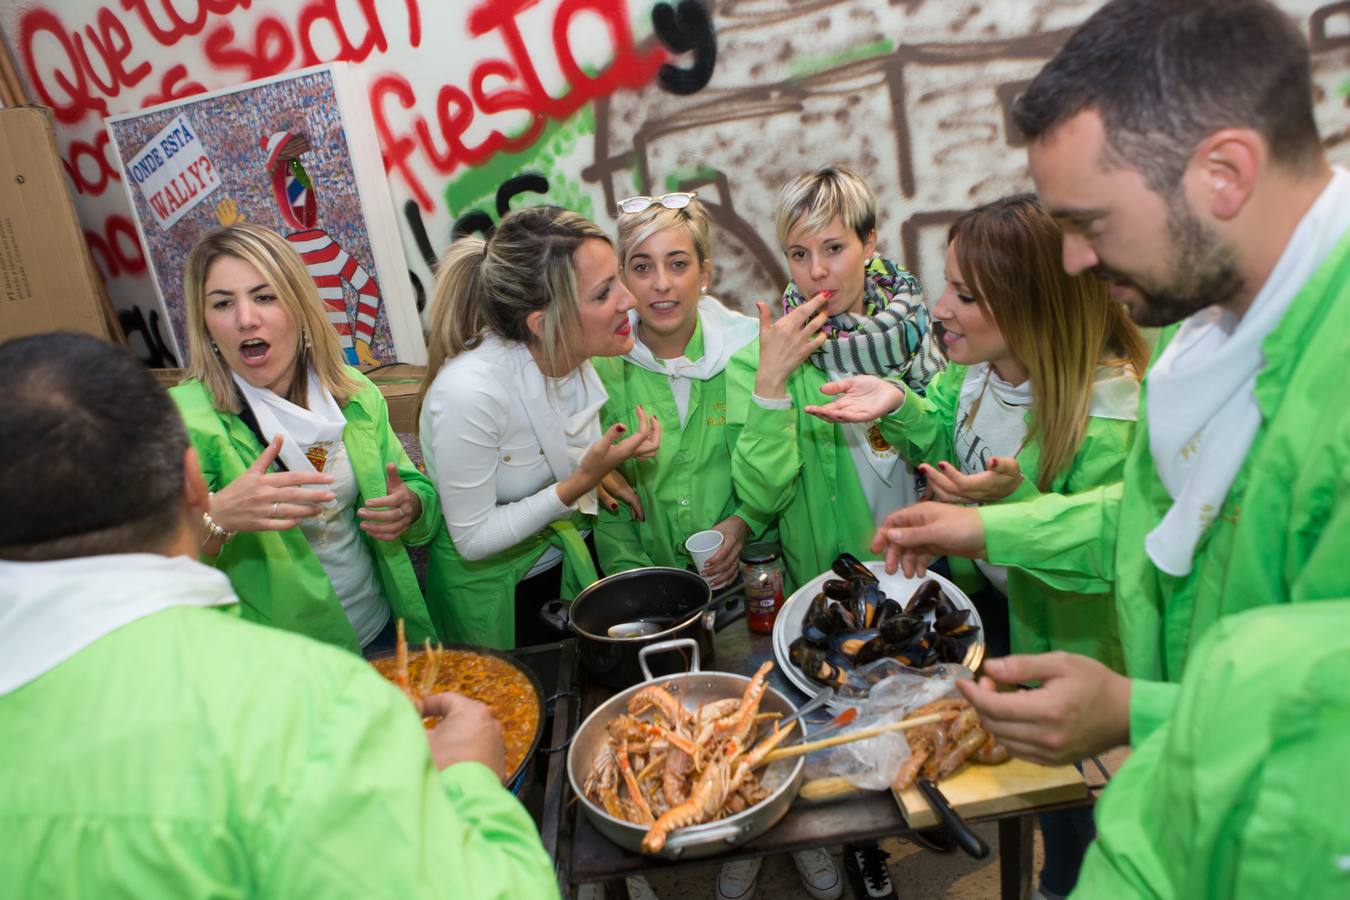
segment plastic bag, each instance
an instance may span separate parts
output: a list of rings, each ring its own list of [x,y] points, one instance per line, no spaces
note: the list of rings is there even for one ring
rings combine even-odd
[[[874,683],[864,698],[844,698],[829,705],[836,714],[850,707],[858,708],[858,715],[852,723],[835,734],[845,734],[900,720],[919,708],[944,697],[958,694],[955,683],[958,679],[974,677],[968,668],[947,663],[922,670],[908,669],[890,658],[873,663],[891,663],[894,671]],[[911,753],[903,732],[890,732],[862,740],[819,751],[809,756],[805,771],[808,779],[832,776],[842,777],[856,787],[866,790],[885,790],[893,782],[901,766]]]

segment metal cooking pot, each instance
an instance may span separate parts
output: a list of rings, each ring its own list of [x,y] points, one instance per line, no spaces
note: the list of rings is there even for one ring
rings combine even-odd
[[[532,688],[536,719],[536,725],[525,755],[504,781],[513,794],[519,794],[530,765],[542,739],[546,710],[543,690],[538,678],[528,666],[507,654],[485,646],[455,643],[441,645],[442,649],[493,657],[508,664],[525,677]],[[395,650],[391,649],[376,655],[366,661],[373,663],[395,657]],[[418,646],[409,646],[409,660],[424,652]]]
[[[772,762],[760,772],[761,783],[771,792],[767,798],[739,813],[708,823],[683,828],[672,832],[658,856],[669,859],[708,857],[757,838],[777,823],[786,814],[797,794],[803,779],[805,756]],[[595,710],[578,729],[567,757],[567,771],[573,793],[596,829],[616,844],[632,852],[643,853],[641,842],[647,831],[645,827],[610,816],[583,794],[582,787],[607,736],[606,726],[616,715],[626,712],[629,699],[647,684],[640,684],[618,693]],[[699,651],[695,640],[684,639],[667,643],[683,645],[692,655],[692,671],[668,677],[653,676],[646,666],[646,656],[670,648],[660,645],[645,646],[639,654],[639,663],[649,681],[674,682],[687,710],[715,700],[742,696],[751,678],[729,673],[699,671]],[[771,686],[767,688],[760,705],[761,712],[779,712],[785,717],[797,712],[794,704]],[[800,742],[800,729],[785,739],[782,746]]]
[[[745,615],[744,604],[739,596],[720,610],[714,608],[711,589],[703,578],[691,571],[667,567],[645,567],[622,572],[599,580],[582,591],[573,601],[550,601],[539,611],[543,621],[563,633],[570,630],[577,636],[581,661],[589,677],[604,685],[620,689],[644,680],[637,653],[645,647],[685,638],[695,641],[703,660],[712,662],[714,633]],[[688,665],[678,654],[673,654],[652,664],[659,675],[686,671]]]

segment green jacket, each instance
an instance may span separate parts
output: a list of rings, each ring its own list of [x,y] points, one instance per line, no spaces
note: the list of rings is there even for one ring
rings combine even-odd
[[[709,528],[734,514],[746,522],[753,536],[763,532],[766,523],[735,498],[731,482],[732,429],[728,427],[726,370],[704,381],[691,380],[687,419],[683,429],[669,378],[617,357],[592,359],[610,398],[602,412],[603,428],[622,421],[631,431],[637,429],[636,405],[657,416],[662,428],[661,446],[655,459],[627,461],[620,470],[637,492],[646,518],[638,523],[625,503],[616,512],[600,507],[594,534],[601,567],[607,575],[644,566],[692,567],[692,560],[683,544],[690,535]],[[693,361],[703,357],[701,322],[686,348],[686,356]]]
[[[1211,627],[1197,643],[1180,690],[1174,717],[1139,745],[1108,786],[1096,809],[1097,838],[1084,862],[1073,898],[1176,898],[1182,900],[1265,898],[1345,898],[1350,894],[1350,816],[1346,809],[1346,761],[1350,759],[1350,602],[1343,600],[1307,606],[1265,608],[1231,616]]]
[[[570,518],[552,522],[549,527],[514,546],[480,560],[466,560],[458,553],[444,523],[438,530],[429,560],[427,572],[427,599],[432,618],[443,641],[474,644],[503,650],[515,647],[515,588],[550,545],[562,550],[562,599],[570,600],[598,577],[580,531],[590,527],[594,517],[574,511]]]
[[[1150,452],[1146,413],[1148,380],[1142,388],[1139,423],[1125,466],[1123,483],[1072,496],[1048,495],[1028,504],[1007,504],[981,508],[990,562],[1026,567],[1051,586],[1069,591],[1103,591],[1115,586],[1120,630],[1128,674],[1134,679],[1131,692],[1131,742],[1137,744],[1168,719],[1191,646],[1222,617],[1258,606],[1350,596],[1350,568],[1345,555],[1350,543],[1350,405],[1334,393],[1343,382],[1350,353],[1350,238],[1348,234],[1304,287],[1262,345],[1267,363],[1256,378],[1256,397],[1263,419],[1218,515],[1197,546],[1192,572],[1182,579],[1159,572],[1143,549],[1144,539],[1170,508],[1171,498],[1158,477]],[[1154,359],[1175,333],[1175,327],[1163,333]]]
[[[7,897],[263,898],[330,897],[557,897],[552,867],[528,813],[485,766],[460,762],[437,774],[420,721],[405,698],[360,660],[315,642],[249,624],[219,610],[179,607],[150,615],[117,629],[0,700],[0,874]]]
[[[1014,653],[1033,653],[1062,650],[1090,656],[1119,671],[1123,669],[1113,596],[1054,589],[1021,569],[1009,568],[1008,572],[1011,642]],[[922,398],[901,382],[907,398],[899,409],[880,421],[882,435],[913,465],[955,460],[955,431],[961,390],[969,367],[951,365],[932,379]],[[1133,421],[1094,416],[1089,418],[1082,443],[1070,464],[1058,473],[1050,485],[1052,494],[1071,494],[1119,481],[1135,425]],[[1038,442],[1030,440],[1016,457],[1024,477],[1017,489],[1000,503],[1015,503],[1041,496],[1037,486],[1041,448]],[[949,561],[954,580],[966,590],[978,590],[988,582],[970,560],[952,557]]]
[[[364,543],[373,556],[377,579],[394,615],[406,619],[408,638],[416,642],[435,635],[405,545],[422,545],[431,541],[442,521],[437,494],[430,480],[413,466],[389,423],[387,406],[378,388],[355,368],[346,370],[362,387],[341,409],[348,423],[342,435],[359,489],[358,502],[387,495],[386,463],[395,463],[404,482],[420,498],[422,513],[397,542],[375,540],[362,533]],[[243,618],[296,632],[359,652],[357,637],[326,574],[299,527],[288,530],[238,533],[215,558],[203,556],[201,561],[225,571],[242,603]],[[169,390],[184,420],[210,490],[218,491],[244,472],[264,450],[256,436],[237,415],[217,413],[204,386],[193,379]]]
[[[787,392],[793,406],[788,409],[765,409],[752,398],[759,357],[759,343],[757,339],[734,355],[727,369],[727,419],[735,440],[731,463],[731,477],[736,494],[754,519],[764,523],[777,518],[786,571],[786,593],[828,569],[837,555],[846,551],[867,560],[876,523],[864,497],[855,465],[841,427],[803,412],[804,406],[819,404],[825,397],[818,388],[829,380],[827,375],[808,360],[788,377]]]

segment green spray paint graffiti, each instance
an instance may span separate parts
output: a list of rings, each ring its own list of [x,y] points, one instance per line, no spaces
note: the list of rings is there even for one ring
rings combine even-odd
[[[805,56],[794,59],[789,68],[789,76],[796,78],[800,78],[838,67],[847,63],[891,53],[894,49],[894,43],[888,39],[883,38],[878,40],[839,52],[818,56]]]
[[[584,138],[592,138],[595,133],[594,113],[588,105],[568,119],[549,123],[533,145],[517,153],[496,155],[484,165],[471,169],[448,183],[443,195],[452,217],[472,209],[494,210],[497,187],[513,176],[529,171],[543,174],[549,182],[548,193],[524,195],[516,202],[523,206],[554,204],[594,219],[594,201],[580,181],[567,174],[580,168],[576,164],[579,143]]]

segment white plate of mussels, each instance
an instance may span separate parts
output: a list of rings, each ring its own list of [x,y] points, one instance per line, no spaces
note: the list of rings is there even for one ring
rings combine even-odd
[[[885,573],[883,560],[861,562],[849,554],[841,554],[830,569],[803,585],[786,600],[775,621],[772,639],[776,661],[793,684],[810,696],[828,684],[843,696],[863,697],[871,684],[897,671],[896,665],[920,669],[940,663],[960,663],[975,672],[983,658],[985,644],[981,619],[970,599],[948,579],[931,572],[922,577],[908,578],[899,570],[893,576]]]

